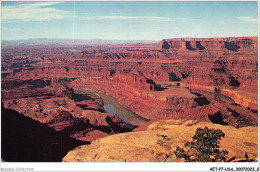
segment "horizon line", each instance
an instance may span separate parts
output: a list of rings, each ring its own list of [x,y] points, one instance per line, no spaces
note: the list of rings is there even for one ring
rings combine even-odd
[[[109,41],[161,41],[175,39],[199,39],[218,38],[258,38],[258,34],[257,36],[225,36],[207,37],[180,37],[168,38],[164,38],[156,40],[148,39],[115,39],[102,39],[98,38],[88,39],[83,39],[63,38],[33,38],[21,39],[5,40],[1,40],[1,42],[8,41],[28,41],[45,40],[78,40],[85,41],[92,40]]]

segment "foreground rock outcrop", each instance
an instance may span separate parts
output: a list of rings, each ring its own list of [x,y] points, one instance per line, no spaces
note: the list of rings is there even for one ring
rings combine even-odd
[[[220,141],[220,149],[226,149],[229,153],[227,158],[235,160],[243,159],[247,152],[249,159],[258,159],[258,127],[245,127],[237,129],[231,126],[225,126],[204,122],[197,123],[196,121],[186,120],[163,120],[150,124],[147,129],[148,130],[119,134],[102,138],[92,142],[90,145],[82,145],[71,151],[63,158],[63,162],[175,162],[184,161],[181,159],[177,159],[173,153],[177,146],[183,147],[185,142],[190,141],[197,128],[204,128],[204,127],[220,129],[225,133],[225,138]]]

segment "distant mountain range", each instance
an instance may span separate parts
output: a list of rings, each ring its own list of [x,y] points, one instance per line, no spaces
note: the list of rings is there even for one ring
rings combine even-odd
[[[66,44],[85,45],[102,45],[121,44],[128,44],[147,43],[156,43],[160,41],[161,40],[112,40],[94,39],[50,39],[41,38],[37,39],[31,39],[13,40],[2,40],[2,44],[4,45],[15,44],[26,44],[31,45],[31,44],[35,45],[35,44],[39,45],[50,44],[62,44],[62,45]]]

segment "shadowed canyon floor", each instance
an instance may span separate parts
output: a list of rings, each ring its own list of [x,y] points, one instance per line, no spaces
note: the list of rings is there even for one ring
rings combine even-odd
[[[258,109],[258,37],[239,37],[238,38],[166,39],[159,43],[139,44],[112,44],[96,45],[72,44],[63,41],[34,44],[15,42],[2,45],[1,71],[2,77],[1,83],[2,89],[2,120],[5,124],[2,134],[6,141],[7,137],[6,132],[10,131],[11,138],[8,143],[17,144],[21,141],[19,149],[21,157],[16,159],[3,146],[3,161],[60,161],[67,154],[63,161],[179,161],[172,153],[176,146],[183,146],[184,142],[190,139],[197,127],[207,126],[221,129],[225,132],[227,137],[221,141],[221,145],[230,152],[229,156],[234,156],[240,160],[246,152],[253,159],[258,159],[257,150],[251,150],[257,146]],[[34,147],[39,141],[28,143],[36,134],[45,133],[46,139],[50,134],[50,142],[57,143],[57,148],[64,150],[53,157],[56,153],[46,147],[46,157],[38,159],[34,157],[29,158],[33,152],[29,150],[30,146]],[[24,137],[24,131],[19,129],[23,124],[18,120],[25,120],[28,125],[42,126]],[[53,137],[57,136],[74,143],[70,146],[65,144],[65,149]],[[18,131],[12,126],[8,126],[9,123],[19,123]],[[82,144],[90,144],[90,145],[80,147],[68,153],[67,152]],[[42,142],[41,146],[49,147],[52,143]],[[12,119],[8,117],[9,113],[19,116]],[[196,124],[185,126],[193,120]],[[129,158],[123,159],[125,154],[129,154]],[[16,135],[23,139],[17,139],[12,135]],[[159,135],[167,135],[166,141],[163,137]],[[253,134],[245,136],[246,132]],[[24,152],[26,158],[22,159]],[[21,147],[26,147],[25,151]]]

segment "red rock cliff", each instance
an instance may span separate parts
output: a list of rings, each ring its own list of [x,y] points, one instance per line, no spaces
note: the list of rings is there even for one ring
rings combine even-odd
[[[238,38],[191,38],[171,39],[165,39],[161,41],[158,50],[165,51],[165,50],[172,51],[188,50],[191,51],[205,51],[212,50],[216,51],[220,50],[237,52],[242,51],[257,51],[258,45],[258,41],[257,37],[249,37],[243,38],[245,37],[242,37]]]

